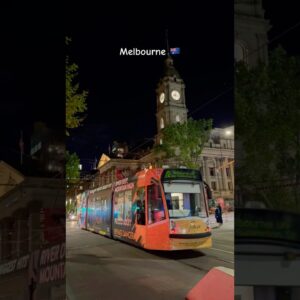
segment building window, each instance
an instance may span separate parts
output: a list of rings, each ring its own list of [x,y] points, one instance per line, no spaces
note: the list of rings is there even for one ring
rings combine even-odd
[[[200,167],[200,172],[202,176],[203,174],[203,167]]]
[[[233,189],[233,187],[232,182],[228,182],[228,188],[231,192]]]
[[[220,144],[220,136],[218,135],[214,135],[213,137],[212,135],[212,140],[214,144]]]
[[[165,119],[161,118],[160,123],[160,128],[163,129],[164,127],[164,120]]]
[[[210,148],[212,148],[212,142],[208,143],[210,144]]]
[[[216,190],[216,183],[217,182],[213,181],[211,183],[211,188],[212,190]]]
[[[215,176],[215,168],[209,168],[210,174],[210,176]]]
[[[160,138],[159,142],[161,146],[163,144],[163,140]]]
[[[247,63],[248,57],[248,50],[245,44],[241,41],[237,41],[235,44],[235,50],[234,48],[235,54],[234,52],[235,60],[236,62],[243,61],[245,63]]]
[[[178,115],[176,115],[176,122],[180,122],[180,116]]]

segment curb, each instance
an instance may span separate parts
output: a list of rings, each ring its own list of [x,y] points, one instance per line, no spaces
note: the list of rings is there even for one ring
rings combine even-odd
[[[215,224],[210,224],[210,228],[213,229],[220,229],[227,228],[225,227],[231,225],[229,223],[231,222],[225,222],[227,223],[222,223],[224,224],[220,226],[214,223]],[[231,223],[233,223],[232,221]]]

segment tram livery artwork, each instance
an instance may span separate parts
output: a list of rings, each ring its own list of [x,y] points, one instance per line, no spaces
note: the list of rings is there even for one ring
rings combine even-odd
[[[157,168],[137,172],[135,176],[123,179],[111,184],[87,191],[79,195],[78,207],[80,227],[116,239],[128,242],[146,249],[159,250],[173,250],[207,248],[212,246],[211,231],[208,219],[208,208],[207,189],[198,170],[184,169],[165,169]]]

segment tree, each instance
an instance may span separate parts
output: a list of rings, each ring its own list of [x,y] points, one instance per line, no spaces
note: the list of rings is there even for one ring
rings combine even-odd
[[[84,118],[82,115],[87,109],[87,105],[86,100],[88,93],[87,91],[80,91],[79,84],[77,81],[78,71],[78,65],[74,63],[70,63],[68,55],[66,58],[66,129],[67,127],[66,134],[69,135],[68,129],[77,128],[82,122]],[[69,45],[71,39],[66,37],[66,45]]]
[[[268,207],[293,210],[297,207],[300,211],[300,196],[299,192],[300,172],[300,59],[288,56],[280,46],[270,55],[269,64],[260,63],[257,67],[250,69],[242,63],[238,64],[236,70],[235,110],[236,134],[236,139],[240,148],[236,153],[236,172],[237,178],[236,183],[241,186],[246,185],[250,186],[248,193],[251,197],[264,202]],[[283,182],[295,183],[294,187],[287,188],[282,186]],[[262,186],[269,187],[262,190]]]
[[[80,166],[80,160],[76,153],[69,153],[69,151],[66,151],[66,175],[67,183],[72,184],[76,183],[79,181],[80,175],[79,164]]]
[[[66,204],[66,210],[67,214],[76,212],[77,210],[77,208],[76,201],[67,201]]]
[[[72,193],[72,197],[71,200],[67,201],[66,204],[66,210],[67,214],[71,213],[76,211],[76,199],[77,187],[76,187],[79,182],[80,178],[80,172],[79,168],[80,160],[76,153],[71,153],[68,151],[66,151],[66,178],[67,188],[68,194]]]
[[[178,163],[190,168],[198,168],[197,160],[203,149],[204,145],[208,140],[210,132],[212,128],[212,120],[194,120],[190,118],[184,123],[177,123],[171,124],[167,126],[163,129],[163,144],[155,147],[155,152],[163,154],[164,158],[171,159],[175,159]]]

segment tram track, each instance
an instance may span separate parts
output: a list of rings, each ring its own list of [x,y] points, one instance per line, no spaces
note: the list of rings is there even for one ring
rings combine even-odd
[[[204,271],[206,272],[210,271],[213,267],[217,267],[221,266],[231,268],[235,267],[232,265],[235,264],[231,261],[220,258],[213,256],[209,256],[209,260],[208,260],[201,262],[193,262],[182,260],[178,260],[178,262],[184,265],[200,271]]]
[[[178,300],[183,299],[189,290],[214,267],[223,266],[233,269],[233,232],[218,231],[214,238],[213,248],[197,250],[162,251],[151,251],[139,248],[120,241],[111,239],[82,230],[72,223],[68,223],[66,263],[67,279],[66,285],[68,298],[76,300],[95,299],[121,299],[120,295],[133,299],[171,299]],[[109,288],[113,281],[114,289]],[[173,282],[177,282],[176,287]]]

